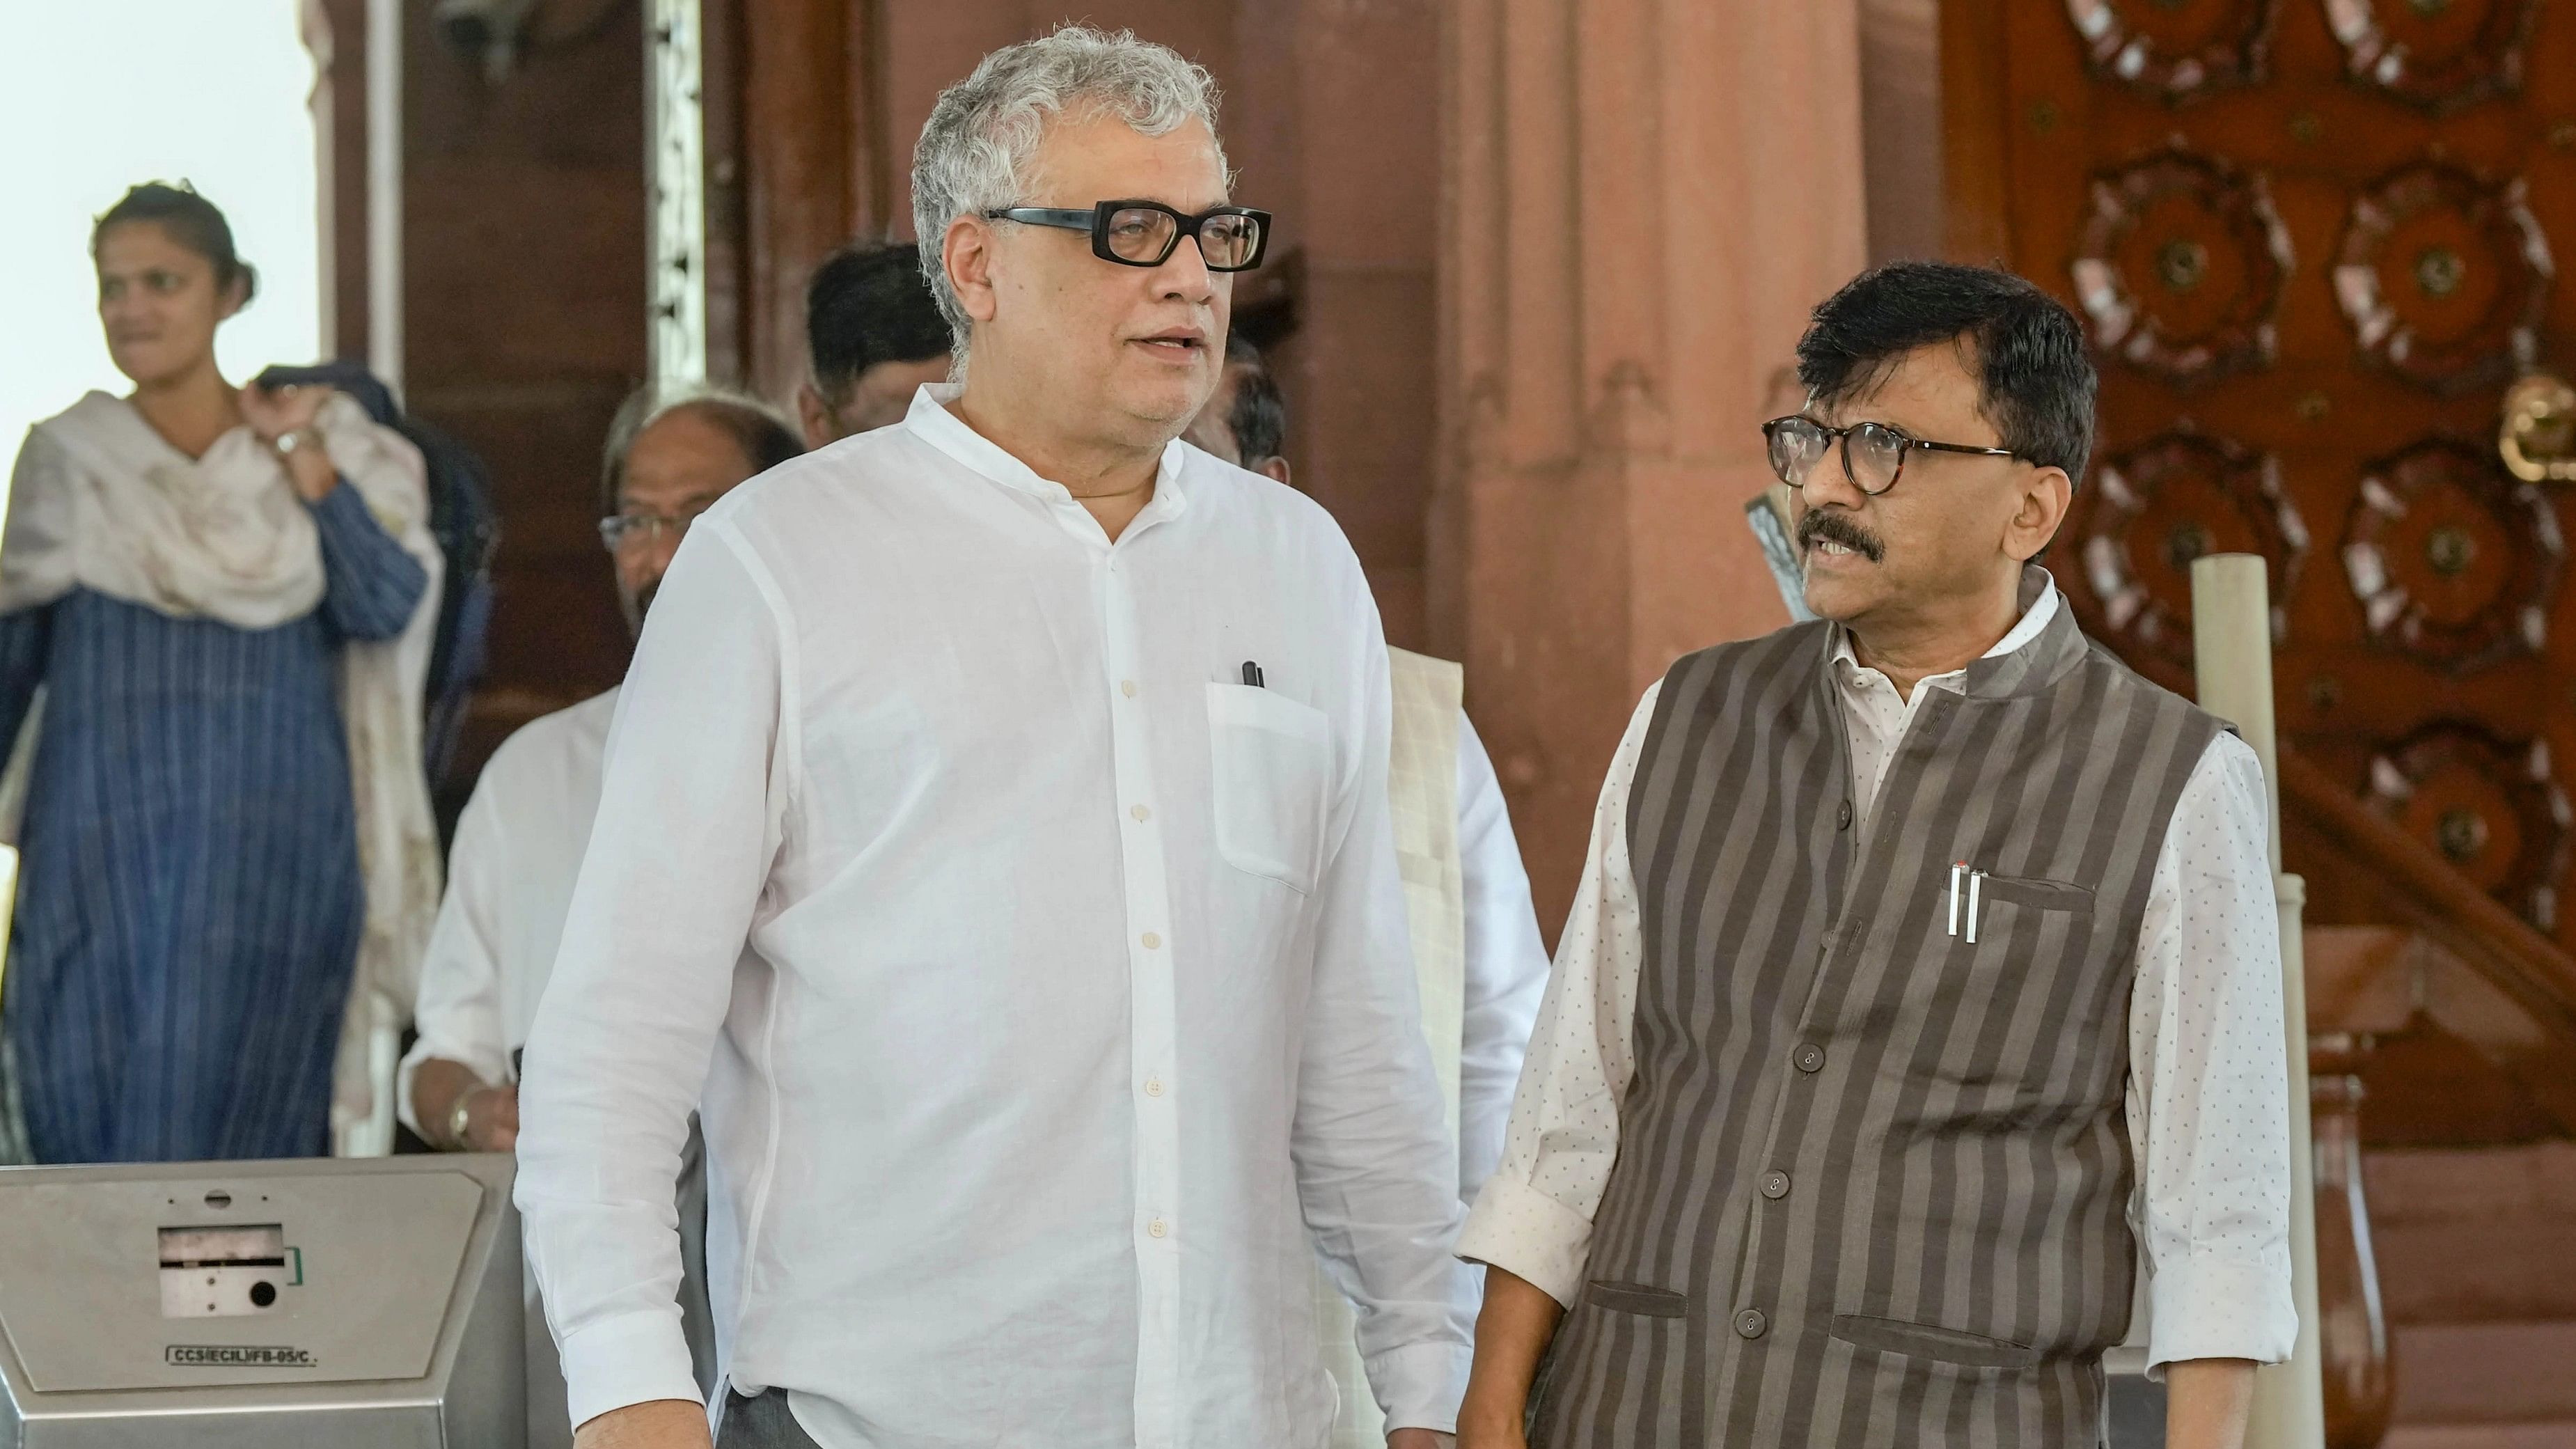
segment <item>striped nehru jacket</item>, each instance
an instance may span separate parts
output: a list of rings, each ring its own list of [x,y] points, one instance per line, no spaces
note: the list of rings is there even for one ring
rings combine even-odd
[[[1879,1446],[2033,1449],[2098,1444],[2102,1417],[2101,1353],[2125,1334],[2136,1251],[2124,1215],[2134,1178],[2124,1114],[2129,996],[2144,904],[2171,812],[2220,723],[2091,646],[2063,608],[2030,646],[1970,666],[1963,693],[1928,691],[1889,765],[1864,830],[1857,816],[1828,623],[1807,624],[1685,657],[1667,675],[1636,770],[1627,824],[1646,942],[1632,1033],[1637,1070],[1621,1109],[1621,1149],[1596,1221],[1585,1293],[1559,1333],[1532,1410],[1533,1444],[1554,1449]],[[1974,942],[1951,927],[1953,870],[1983,871]]]

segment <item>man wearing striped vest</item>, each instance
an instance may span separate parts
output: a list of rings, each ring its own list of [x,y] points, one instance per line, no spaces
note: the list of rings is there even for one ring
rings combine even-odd
[[[2073,316],[2026,281],[1985,269],[1902,262],[1863,275],[1818,308],[1797,353],[1808,406],[1766,426],[1773,468],[1789,487],[1813,622],[1684,657],[1642,701],[1610,768],[1586,868],[1515,1101],[1502,1165],[1477,1201],[1459,1251],[1490,1266],[1461,1438],[1466,1449],[1896,1446],[2069,1449],[2103,1441],[2103,1352],[2125,1336],[2143,1246],[2153,1370],[2166,1380],[2173,1449],[2233,1449],[2242,1442],[2254,1367],[2291,1351],[2287,1097],[2267,796],[2254,754],[2214,719],[2134,675],[2085,637],[2037,558],[2059,529],[2090,447],[2095,379]]]

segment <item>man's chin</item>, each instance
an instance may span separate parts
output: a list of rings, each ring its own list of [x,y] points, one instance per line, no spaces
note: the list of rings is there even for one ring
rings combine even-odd
[[[632,636],[639,639],[650,607],[658,590],[658,580],[656,583],[647,585],[633,595],[622,599],[623,609]]]
[[[1179,436],[1198,415],[1215,390],[1213,375],[1201,376],[1165,367],[1160,376],[1132,376],[1122,379],[1115,400],[1119,410],[1170,436]]]
[[[1865,585],[1862,579],[1843,577],[1840,570],[1822,571],[1810,569],[1805,574],[1803,596],[1808,610],[1820,618],[1843,622],[1867,612],[1876,599],[1878,591]]]

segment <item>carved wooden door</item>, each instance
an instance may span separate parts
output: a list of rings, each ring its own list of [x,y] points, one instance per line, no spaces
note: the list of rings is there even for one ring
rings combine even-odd
[[[2564,485],[2521,482],[2498,461],[2499,398],[2510,382],[2542,363],[2565,371],[2576,336],[2576,296],[2556,279],[2556,257],[2576,254],[2576,3],[2523,0],[1995,0],[1949,7],[1945,52],[1953,252],[2007,260],[2078,308],[2098,348],[2104,381],[2096,465],[2052,561],[2086,628],[2155,679],[2190,688],[2189,560],[2211,550],[2259,552],[2272,562],[2280,726],[2290,742],[2561,943],[2576,943],[2567,780],[2576,768],[2576,591],[2564,587]],[[2311,877],[2311,921],[2369,922],[2379,916],[2364,882]]]

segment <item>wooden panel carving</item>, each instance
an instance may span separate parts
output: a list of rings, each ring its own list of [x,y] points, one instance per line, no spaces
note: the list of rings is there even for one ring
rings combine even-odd
[[[2556,512],[2535,486],[2506,476],[2490,456],[2464,443],[2438,439],[2374,464],[2362,479],[2342,550],[2347,574],[2373,637],[2450,672],[2466,673],[2519,653],[2537,653],[2545,646],[2548,613],[2555,600],[2565,558]]]
[[[2290,239],[2259,176],[2246,174],[2221,159],[2191,153],[2176,147],[2094,178],[2072,268],[2076,292],[2097,346],[2107,355],[2175,384],[2197,385],[2270,364],[2277,351],[2276,313],[2293,262]]]
[[[2358,82],[2433,115],[2448,114],[2520,89],[2533,31],[2539,15],[2539,0],[2325,0],[2326,19],[2345,55],[2348,74]]]
[[[2223,3],[2176,4],[2166,0],[2067,0],[2068,13],[2083,41],[2093,72],[2173,103],[2195,100],[2213,92],[2260,81],[2266,71],[2278,0],[2227,0]]]
[[[2094,500],[2082,523],[2081,554],[2087,582],[2100,604],[2104,623],[2125,643],[2187,668],[2193,656],[2190,565],[2209,552],[2250,552],[2268,559],[2276,639],[2286,631],[2286,606],[2310,541],[2306,526],[2282,486],[2276,459],[2186,428],[2173,430],[2107,460],[2097,469]]]
[[[2430,160],[2403,168],[2368,187],[2353,201],[2336,254],[2333,285],[2338,303],[2363,352],[2377,365],[2420,386],[2446,395],[2494,386],[2531,364],[2538,352],[2539,330],[2547,312],[2554,270],[2548,242],[2529,208],[2521,179],[2495,186],[2455,165]]]
[[[2368,791],[2370,802],[2436,851],[2470,880],[2547,931],[2555,929],[2557,884],[2566,867],[2570,805],[2557,779],[2546,742],[2510,746],[2470,725],[2441,725],[2422,730],[2373,760]]]

